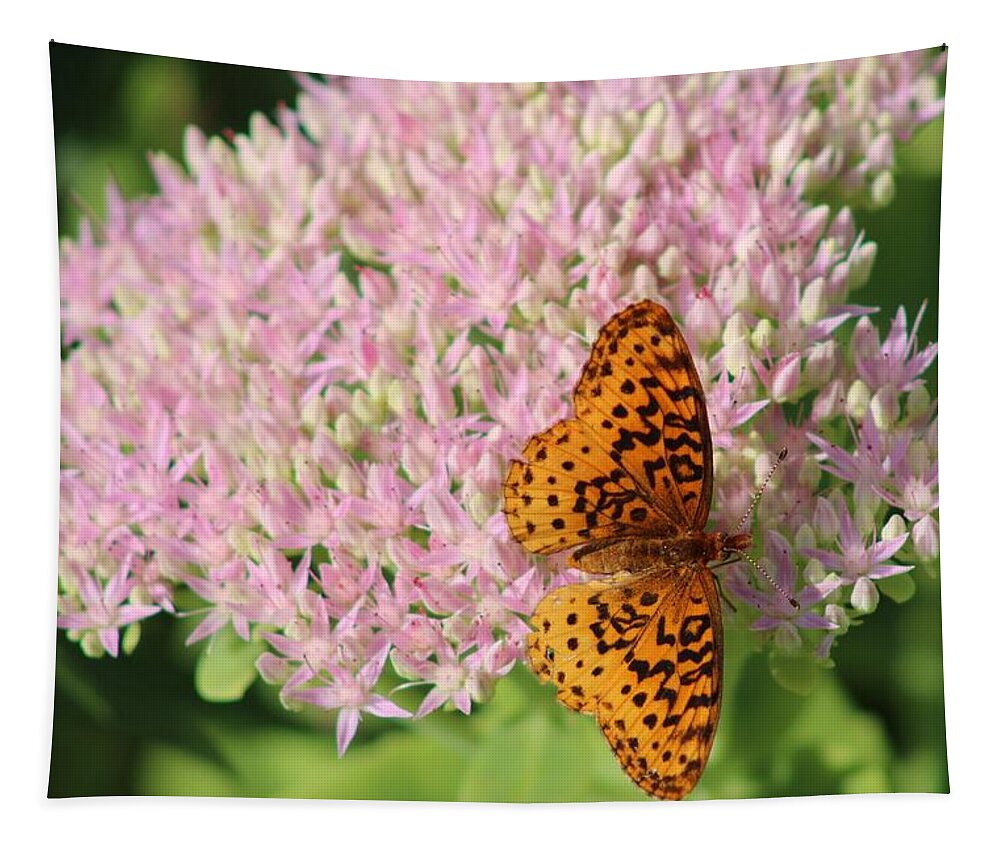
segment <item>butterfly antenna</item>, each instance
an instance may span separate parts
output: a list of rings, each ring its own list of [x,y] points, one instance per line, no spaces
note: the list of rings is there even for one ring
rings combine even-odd
[[[796,609],[800,609],[800,603],[777,583],[755,558],[746,553],[741,553],[741,560],[748,562],[786,601]]]
[[[756,491],[752,500],[738,527],[740,530],[744,529],[757,506],[764,492],[781,462],[785,460],[788,453],[787,448],[782,448],[760,487]],[[800,609],[800,604],[781,587],[760,564],[756,559],[745,552],[740,552],[741,559],[748,563],[791,605],[796,609]]]
[[[737,528],[741,530],[745,529],[749,520],[753,514],[766,488],[781,462],[786,459],[788,453],[787,448],[782,448],[760,487],[756,491],[747,510],[741,520]]]

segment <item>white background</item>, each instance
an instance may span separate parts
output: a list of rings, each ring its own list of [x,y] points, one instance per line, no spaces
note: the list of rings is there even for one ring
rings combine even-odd
[[[544,3],[540,0],[392,3],[279,2],[18,2],[2,13],[0,128],[0,285],[8,300],[0,309],[0,620],[5,638],[2,688],[1,835],[17,847],[120,848],[296,847],[351,848],[535,848],[565,849],[868,848],[891,841],[894,848],[936,848],[997,834],[997,660],[998,562],[996,489],[999,430],[988,412],[1000,406],[992,344],[998,337],[998,92],[1000,64],[995,24],[963,2],[924,3],[829,0],[774,2]],[[401,78],[502,80],[579,79],[722,70],[887,53],[948,43],[950,49],[945,130],[940,329],[942,552],[946,702],[952,795],[862,796],[648,805],[492,805],[166,799],[45,800],[53,700],[58,486],[58,291],[54,169],[47,41],[59,42],[269,67]]]

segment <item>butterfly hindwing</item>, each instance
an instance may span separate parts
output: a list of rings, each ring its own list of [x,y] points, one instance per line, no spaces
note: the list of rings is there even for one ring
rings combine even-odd
[[[530,663],[541,679],[555,682],[559,699],[573,710],[596,715],[601,728],[626,772],[644,791],[662,798],[678,799],[694,787],[708,758],[719,717],[721,690],[721,611],[713,576],[700,566],[675,566],[662,563],[621,581],[601,580],[558,588],[547,595],[536,609],[528,642]]]

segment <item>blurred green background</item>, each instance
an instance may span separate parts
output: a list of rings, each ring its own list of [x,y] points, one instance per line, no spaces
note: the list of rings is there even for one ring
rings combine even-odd
[[[220,636],[213,662],[183,642],[195,622],[162,617],[145,622],[136,653],[118,660],[90,660],[60,635],[49,796],[124,795],[213,795],[509,801],[646,800],[622,773],[593,720],[568,712],[521,665],[499,683],[493,698],[471,714],[439,713],[417,722],[366,718],[345,758],[337,759],[331,717],[319,712],[288,713],[277,702],[276,690],[258,681],[234,703],[208,702],[197,694],[219,665],[241,665],[249,676],[251,655],[232,634]],[[756,648],[744,614],[727,623],[723,717],[710,763],[691,798],[774,796],[859,792],[948,790],[945,742],[939,581],[936,568],[912,571],[917,593],[901,605],[884,595],[876,612],[842,638],[834,651],[835,669],[808,668],[794,693],[778,685],[770,671],[775,660]],[[279,101],[294,104],[297,86],[285,72],[51,44],[60,236],[74,236],[81,214],[103,216],[105,182],[112,177],[128,198],[155,191],[144,151],[160,149],[179,159],[184,126],[196,124],[209,134],[244,130],[253,111],[268,114]],[[883,308],[874,320],[884,334],[900,303],[910,316],[928,299],[920,344],[936,341],[942,126],[937,120],[900,150],[896,200],[885,210],[855,212],[859,225],[880,248],[872,279],[855,300]],[[401,702],[414,709],[422,694],[415,688],[398,693]],[[937,396],[935,367],[927,374],[932,398]]]

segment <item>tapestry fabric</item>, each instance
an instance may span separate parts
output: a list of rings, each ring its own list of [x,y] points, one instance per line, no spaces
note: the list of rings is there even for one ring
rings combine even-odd
[[[907,791],[947,792],[940,606],[936,340],[943,110],[947,51],[944,47],[819,64],[667,77],[515,84],[398,81],[272,71],[51,44],[61,261],[61,466],[57,668],[49,796],[154,795],[517,802],[713,799]]]

